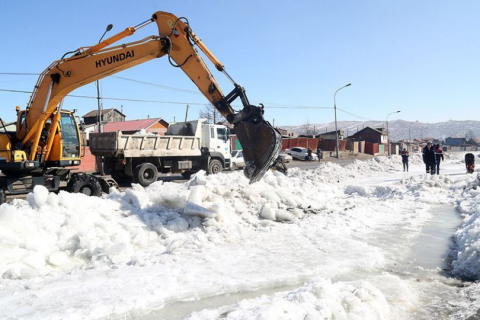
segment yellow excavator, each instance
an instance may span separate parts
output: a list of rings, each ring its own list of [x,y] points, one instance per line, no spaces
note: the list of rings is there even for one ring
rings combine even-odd
[[[223,64],[214,56],[193,32],[186,18],[160,11],[153,14],[150,19],[134,27],[129,27],[123,31],[93,46],[80,48],[64,54],[62,58],[52,63],[39,77],[25,110],[20,110],[17,106],[17,119],[16,132],[0,131],[0,203],[6,202],[6,194],[15,194],[28,193],[37,185],[43,185],[52,191],[58,191],[61,185],[66,185],[68,191],[97,195],[101,194],[102,188],[105,192],[113,182],[92,175],[73,173],[71,168],[79,165],[81,160],[81,136],[74,112],[62,110],[62,103],[65,96],[79,87],[153,59],[166,56],[171,65],[182,69],[214,107],[232,124],[243,148],[244,157],[246,164],[245,175],[250,179],[250,183],[257,182],[276,161],[281,147],[281,135],[263,117],[263,106],[255,106],[250,104],[243,88],[228,75]],[[227,95],[223,94],[215,79],[197,50],[197,46],[215,66],[217,70],[223,73],[233,85],[233,90]],[[110,46],[151,23],[157,23],[159,35],[145,38],[141,40],[114,46]],[[231,104],[239,97],[244,109],[235,113]]]

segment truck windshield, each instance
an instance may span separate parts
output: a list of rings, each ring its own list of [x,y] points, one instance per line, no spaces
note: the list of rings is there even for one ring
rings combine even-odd
[[[78,132],[76,124],[72,114],[68,113],[62,113],[60,122],[62,138],[63,145],[62,156],[64,158],[78,158],[80,149]]]
[[[217,128],[217,135],[218,139],[225,141],[229,140],[228,139],[227,130],[224,128]]]

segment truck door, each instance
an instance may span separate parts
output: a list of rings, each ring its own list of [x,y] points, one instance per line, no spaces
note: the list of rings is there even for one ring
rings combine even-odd
[[[223,155],[225,159],[231,159],[230,145],[230,141],[227,128],[223,126],[219,126],[215,125],[210,127],[210,144],[211,148]]]

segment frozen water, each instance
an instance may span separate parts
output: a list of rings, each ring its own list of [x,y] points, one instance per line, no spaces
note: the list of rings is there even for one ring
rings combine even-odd
[[[226,295],[273,290],[267,294],[184,315],[193,319],[208,319],[212,315],[229,315],[232,319],[257,318],[275,319],[281,314],[288,314],[291,319],[315,318],[396,319],[413,319],[436,303],[426,302],[422,295],[433,287],[420,285],[405,275],[406,270],[392,267],[401,259],[395,254],[406,253],[434,217],[434,207],[458,208],[463,220],[455,235],[451,266],[454,276],[466,280],[478,280],[480,269],[479,259],[478,184],[477,174],[466,176],[462,154],[447,156],[440,176],[425,175],[420,155],[412,154],[409,172],[403,173],[400,156],[379,157],[369,161],[357,161],[345,167],[323,162],[314,170],[290,169],[288,176],[269,171],[260,182],[251,185],[241,172],[197,177],[185,184],[157,182],[146,188],[136,185],[124,192],[115,192],[102,198],[89,198],[84,195],[61,192],[57,195],[36,188],[27,201],[17,200],[0,206],[0,318],[26,318],[102,319],[130,315],[140,316],[176,303]],[[454,301],[444,313],[449,316],[466,317],[476,313],[480,289],[476,284],[441,281],[429,271],[432,282],[440,284],[434,289],[446,294],[438,296],[438,304]]]

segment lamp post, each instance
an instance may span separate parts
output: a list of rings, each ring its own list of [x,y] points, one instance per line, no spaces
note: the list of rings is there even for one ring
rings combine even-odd
[[[387,148],[388,156],[390,156],[390,152],[389,137],[388,121],[388,117],[392,114],[399,113],[402,111],[394,111],[396,112],[389,113],[386,118],[387,134]]]
[[[428,127],[425,127],[421,129],[421,139],[423,142],[423,131],[426,129],[428,129]]]
[[[414,122],[410,123],[409,128],[409,140],[411,143],[411,125],[415,123],[418,123],[418,120],[417,120]]]
[[[336,157],[338,160],[339,156],[339,147],[338,136],[337,121],[336,104],[336,95],[338,91],[346,87],[351,86],[351,83],[349,83],[344,86],[336,90],[334,96],[334,106],[335,120],[335,124],[336,142]]]
[[[98,113],[98,132],[102,132],[102,109],[103,109],[100,96],[100,84],[98,79],[96,82],[97,93]],[[113,27],[112,23],[111,25],[110,23],[106,28],[105,32],[104,33],[100,39],[99,42],[100,43],[107,32],[111,30]]]

